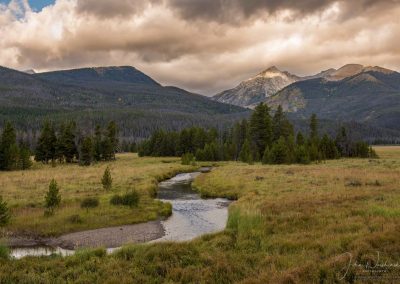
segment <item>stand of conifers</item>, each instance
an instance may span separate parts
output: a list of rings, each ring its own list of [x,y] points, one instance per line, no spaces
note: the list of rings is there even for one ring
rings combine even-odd
[[[353,141],[347,134],[345,128],[341,128],[335,139],[326,134],[321,137],[318,132],[318,121],[315,113],[311,116],[309,124],[309,133],[308,137],[299,131],[295,136],[294,128],[284,113],[280,105],[272,116],[269,108],[266,104],[260,103],[255,109],[249,120],[244,120],[235,124],[232,128],[222,133],[214,129],[206,130],[202,128],[194,127],[185,129],[179,132],[167,132],[160,130],[154,133],[151,138],[139,144],[139,156],[182,156],[184,163],[189,163],[193,160],[202,161],[240,161],[248,163],[259,162],[266,164],[285,164],[296,163],[305,164],[315,161],[348,157],[374,158],[376,155],[372,148],[364,141]]]

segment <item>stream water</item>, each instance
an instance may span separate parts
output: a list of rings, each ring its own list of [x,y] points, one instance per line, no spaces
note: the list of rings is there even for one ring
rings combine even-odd
[[[190,240],[199,236],[220,231],[225,228],[228,216],[228,210],[229,200],[220,198],[214,199],[202,199],[198,193],[193,190],[191,185],[193,181],[201,172],[179,174],[168,180],[159,183],[158,195],[158,199],[172,204],[172,215],[161,223],[166,233],[161,237],[150,242],[173,241],[183,241]],[[53,254],[59,254],[65,256],[74,254],[74,250],[68,250],[60,248],[45,247],[41,246],[40,247],[18,248],[11,249],[11,256],[15,258],[21,258],[27,256],[47,256]],[[110,248],[106,251],[111,252],[119,248]]]

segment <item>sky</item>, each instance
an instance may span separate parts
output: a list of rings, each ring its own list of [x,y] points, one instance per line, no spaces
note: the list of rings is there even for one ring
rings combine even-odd
[[[311,75],[330,68],[336,68],[349,63],[357,63],[365,65],[376,65],[400,71],[400,0],[285,0],[120,0],[116,1],[104,0],[0,0],[0,65],[19,70],[33,69],[39,72],[83,67],[131,65],[137,68],[164,85],[175,85],[197,93],[211,95],[227,89],[273,65],[297,75]]]

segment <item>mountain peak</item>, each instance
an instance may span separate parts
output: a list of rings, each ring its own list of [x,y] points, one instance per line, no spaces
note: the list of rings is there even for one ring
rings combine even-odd
[[[86,84],[90,82],[94,83],[99,82],[105,82],[114,83],[118,82],[123,83],[139,84],[150,85],[155,85],[159,86],[159,84],[153,79],[137,69],[131,66],[111,66],[107,67],[98,67],[84,68],[51,72],[35,74],[43,79],[61,81],[65,83],[82,83]]]

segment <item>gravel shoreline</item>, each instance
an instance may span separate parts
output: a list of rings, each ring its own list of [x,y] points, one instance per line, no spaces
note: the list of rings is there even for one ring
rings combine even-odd
[[[165,234],[164,229],[160,221],[149,221],[149,222],[130,225],[126,225],[111,227],[89,230],[66,234],[56,238],[42,238],[38,237],[34,238],[18,236],[8,238],[7,243],[9,247],[30,247],[41,246],[58,247],[70,250],[81,248],[94,248],[98,247],[113,248],[119,247],[126,244],[147,242],[153,240],[163,237]]]

